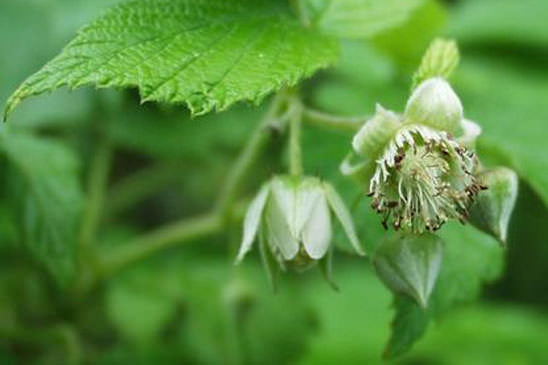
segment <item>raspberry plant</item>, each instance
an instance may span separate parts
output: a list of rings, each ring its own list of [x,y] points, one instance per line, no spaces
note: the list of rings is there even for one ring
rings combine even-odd
[[[25,99],[65,87],[71,90],[86,87],[137,90],[141,106],[130,98],[133,110],[125,117],[134,122],[157,106],[170,110],[188,110],[197,125],[208,122],[206,114],[228,115],[245,103],[262,113],[223,180],[214,177],[216,200],[206,199],[207,213],[181,217],[105,250],[102,231],[117,212],[107,213],[109,204],[147,194],[147,188],[131,184],[137,180],[161,176],[156,168],[135,177],[109,197],[118,142],[117,127],[87,127],[83,129],[87,178],[84,190],[78,176],[81,156],[55,132],[20,128],[11,121],[2,125],[0,148],[13,174],[7,186],[14,199],[13,219],[16,239],[38,267],[48,272],[47,283],[56,287],[56,304],[72,311],[128,268],[170,248],[219,235],[232,250],[226,255],[240,263],[256,242],[269,281],[279,294],[286,290],[279,280],[295,280],[316,265],[333,289],[339,289],[331,260],[342,251],[355,252],[364,266],[371,264],[382,283],[393,293],[395,314],[385,356],[389,358],[404,354],[425,331],[430,321],[436,319],[459,303],[475,299],[482,283],[497,277],[517,194],[520,169],[517,160],[500,158],[498,148],[484,148],[485,156],[475,150],[484,120],[472,121],[451,80],[459,65],[459,53],[456,41],[439,38],[432,40],[413,73],[404,73],[411,90],[401,111],[381,106],[382,97],[375,98],[376,108],[373,115],[355,117],[318,110],[310,102],[310,96],[325,71],[338,66],[341,50],[354,42],[379,44],[432,2],[420,0],[407,1],[213,0],[136,0],[118,3],[80,30],[60,53],[27,79],[8,98],[3,117],[10,118]],[[308,128],[326,129],[325,138],[313,140],[317,146],[328,146],[336,133],[343,133],[349,151],[347,156],[329,155],[326,166],[341,165],[322,175],[306,166],[310,151],[302,143]],[[94,119],[116,119],[127,110],[115,96],[94,91],[107,98],[96,97]],[[80,350],[72,348],[73,327],[57,324],[44,331],[44,338],[56,333],[66,341],[70,362],[80,362]],[[232,232],[244,225],[238,253],[233,246]],[[184,145],[201,136],[190,133],[171,146]],[[268,174],[257,166],[257,160],[271,157]],[[246,291],[232,288],[227,297],[243,300]],[[245,355],[230,352],[230,362],[243,363]],[[380,239],[368,233],[381,227],[385,229]],[[161,167],[169,176],[177,166],[168,164]],[[351,251],[338,244],[341,240],[350,242]],[[154,134],[154,121],[148,120],[146,126]],[[530,182],[537,186],[542,179],[533,177]],[[175,153],[172,147],[166,147],[167,155]],[[233,322],[229,331],[238,331]]]

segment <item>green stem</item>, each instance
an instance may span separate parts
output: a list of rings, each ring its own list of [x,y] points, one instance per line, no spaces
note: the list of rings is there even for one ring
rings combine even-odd
[[[106,253],[101,262],[99,274],[101,278],[107,277],[127,266],[152,255],[157,252],[179,244],[189,242],[220,231],[223,226],[223,222],[220,216],[215,213],[210,213],[204,215],[186,219],[166,225],[153,231],[140,236]]]
[[[113,151],[109,140],[102,140],[99,144],[92,159],[88,181],[88,192],[86,198],[85,210],[83,215],[83,219],[80,232],[80,243],[81,247],[87,247],[93,241],[100,222],[101,213],[105,198],[105,194],[110,170]]]
[[[285,94],[280,93],[275,96],[269,109],[237,159],[221,191],[216,205],[210,213],[192,218],[186,218],[180,221],[168,224],[153,231],[140,236],[104,254],[97,264],[97,273],[90,281],[86,283],[82,290],[87,291],[99,280],[109,276],[133,263],[173,246],[189,242],[219,232],[226,226],[227,216],[235,213],[240,216],[241,210],[239,206],[234,204],[241,185],[266,142],[270,134],[269,127],[273,122],[286,102]]]
[[[290,174],[294,176],[301,176],[303,173],[302,161],[301,140],[301,129],[302,111],[302,107],[299,101],[295,99],[291,105],[290,124],[289,122],[290,129],[289,152],[289,156]]]
[[[369,117],[362,116],[350,117],[334,115],[316,110],[308,108],[303,108],[303,119],[308,123],[321,126],[339,130],[355,132],[360,128]]]
[[[232,203],[234,202],[242,184],[253,163],[257,158],[262,148],[266,143],[270,135],[270,127],[285,102],[285,98],[283,94],[279,93],[274,98],[268,110],[262,120],[256,128],[249,139],[247,144],[242,151],[235,162],[222,189],[221,189],[215,210],[225,217]]]

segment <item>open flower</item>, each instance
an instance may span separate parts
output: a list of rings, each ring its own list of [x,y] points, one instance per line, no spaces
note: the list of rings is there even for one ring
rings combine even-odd
[[[426,80],[420,84],[410,97],[403,115],[397,115],[378,106],[376,116],[366,123],[356,135],[353,141],[354,151],[365,160],[363,167],[369,172],[369,194],[372,198],[372,208],[383,215],[383,225],[387,228],[389,223],[396,229],[402,229],[417,233],[437,230],[449,219],[465,220],[468,214],[468,210],[477,193],[484,188],[475,177],[477,159],[471,149],[481,130],[476,124],[463,118],[463,109],[459,99],[447,82],[441,78],[437,77]]]
[[[300,269],[305,269],[325,257],[329,250],[332,238],[331,210],[340,222],[349,240],[359,254],[364,254],[355,232],[351,217],[345,206],[343,201],[331,185],[316,178],[310,177],[277,176],[273,178],[263,186],[249,207],[244,222],[244,229],[243,238],[236,261],[240,262],[251,247],[257,235],[261,242],[261,250],[269,250],[262,253],[264,258],[266,254],[274,258],[283,270],[288,265],[293,268]]]

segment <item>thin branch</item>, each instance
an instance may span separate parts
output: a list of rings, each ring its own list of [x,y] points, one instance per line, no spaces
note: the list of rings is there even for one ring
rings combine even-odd
[[[79,290],[86,292],[99,280],[103,279],[136,262],[168,248],[185,243],[219,232],[226,226],[227,216],[233,215],[237,216],[243,215],[243,211],[238,204],[234,204],[241,185],[266,142],[270,134],[270,127],[287,101],[285,94],[280,93],[275,96],[269,109],[255,130],[237,159],[220,193],[217,203],[210,213],[191,218],[186,218],[144,234],[102,255],[97,262],[97,270],[94,277],[83,283]]]
[[[225,216],[231,205],[234,201],[244,179],[246,175],[268,139],[271,133],[271,127],[275,119],[286,100],[284,95],[280,93],[274,97],[268,110],[262,120],[252,134],[247,143],[235,162],[221,191],[215,208],[221,215]]]
[[[214,212],[197,217],[184,219],[178,222],[168,224],[151,232],[142,235],[106,253],[101,261],[99,275],[101,279],[108,277],[119,270],[132,264],[155,253],[176,245],[192,241],[211,234],[218,232],[222,229],[223,222],[220,216]]]
[[[290,107],[291,108],[289,120],[290,131],[289,150],[289,157],[290,171],[291,175],[298,176],[302,175],[303,171],[302,162],[301,137],[302,106],[300,102],[295,98]]]
[[[369,117],[364,116],[360,116],[350,117],[334,115],[320,111],[305,107],[303,111],[303,120],[309,124],[318,125],[324,127],[341,130],[353,132],[357,131],[365,122]]]

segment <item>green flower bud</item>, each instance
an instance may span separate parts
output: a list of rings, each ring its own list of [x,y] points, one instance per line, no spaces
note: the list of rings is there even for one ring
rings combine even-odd
[[[378,276],[388,288],[398,294],[405,294],[416,300],[423,308],[427,307],[428,300],[434,288],[442,264],[442,243],[440,238],[431,234],[427,234],[419,236],[396,236],[383,242],[375,254],[374,265]]]
[[[487,170],[481,173],[478,178],[482,184],[488,187],[487,191],[483,191],[478,195],[476,203],[471,207],[469,220],[473,225],[496,238],[501,244],[506,245],[508,224],[517,198],[518,186],[518,177],[516,173],[508,168],[498,167],[498,168]]]
[[[463,108],[460,100],[447,81],[439,77],[435,77],[426,80],[417,87],[409,99],[405,110],[404,117],[406,123],[413,124],[419,124],[427,126],[437,130],[449,132],[453,134],[459,134],[461,131],[461,122],[463,118]]]
[[[289,266],[300,271],[308,268],[322,259],[327,259],[332,238],[331,211],[337,217],[350,241],[359,254],[364,254],[355,232],[351,217],[342,200],[331,185],[312,177],[277,176],[264,185],[249,207],[244,222],[244,232],[242,241],[236,262],[240,262],[251,248],[256,236],[260,236],[262,242],[261,247],[269,252],[262,252],[266,268],[272,278],[272,259],[276,260],[280,268],[285,269]]]

